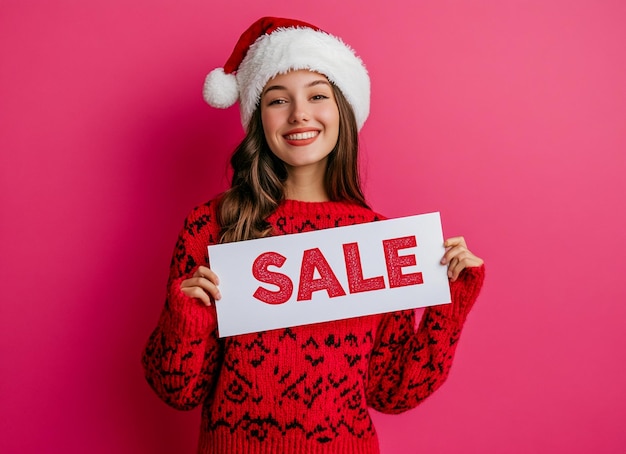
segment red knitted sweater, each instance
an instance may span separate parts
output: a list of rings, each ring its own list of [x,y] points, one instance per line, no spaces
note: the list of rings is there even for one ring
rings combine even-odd
[[[448,375],[463,323],[479,292],[483,281],[484,267],[467,268],[451,286],[452,304],[425,308],[419,327],[415,329],[415,311],[411,310],[242,335],[217,339],[215,307],[207,307],[181,293],[180,284],[202,264],[207,264],[207,245],[216,243],[220,234],[215,215],[216,201],[212,201],[190,212],[180,235],[172,259],[165,306],[142,356],[147,380],[162,400],[177,409],[190,409],[203,404],[201,428],[198,452],[226,454],[240,453],[297,454],[316,453],[359,454],[379,452],[377,436],[368,411],[369,406],[384,413],[398,413],[413,408],[437,389]],[[342,202],[309,202],[285,201],[268,220],[278,235],[377,221],[383,218],[369,209]]]

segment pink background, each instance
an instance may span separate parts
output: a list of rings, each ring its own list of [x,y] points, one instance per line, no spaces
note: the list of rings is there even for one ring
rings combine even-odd
[[[391,217],[441,210],[446,236],[465,234],[472,249],[489,263],[485,289],[466,326],[450,378],[443,388],[418,408],[399,416],[375,415],[383,453],[622,453],[626,451],[626,366],[625,215],[626,176],[626,4],[622,1],[388,1],[366,7],[362,1],[319,0],[308,3],[246,0],[241,2],[128,0],[54,1],[3,0],[0,6],[0,258],[0,451],[7,453],[194,453],[200,412],[179,413],[159,401],[143,380],[140,353],[161,309],[170,255],[185,213],[225,188],[225,159],[242,135],[236,108],[221,112],[204,105],[200,92],[205,73],[224,62],[241,31],[257,17],[268,14],[302,18],[341,36],[365,58],[373,83],[372,113],[362,133],[366,191],[374,208]]]

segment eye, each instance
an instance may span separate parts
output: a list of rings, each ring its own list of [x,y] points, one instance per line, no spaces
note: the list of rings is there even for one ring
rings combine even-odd
[[[319,94],[312,96],[311,100],[320,100],[329,99],[329,97],[325,95],[321,94]]]
[[[286,100],[279,98],[278,99],[274,99],[269,101],[267,105],[269,106],[274,105],[278,105],[286,103]]]

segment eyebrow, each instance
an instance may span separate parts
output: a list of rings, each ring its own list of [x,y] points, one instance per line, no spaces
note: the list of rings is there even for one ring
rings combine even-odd
[[[331,86],[330,82],[325,79],[317,79],[306,85],[307,88],[313,87],[317,85],[323,84],[328,86],[330,87]],[[288,89],[284,86],[278,85],[273,85],[266,88],[261,95],[262,96],[273,90],[286,90]]]

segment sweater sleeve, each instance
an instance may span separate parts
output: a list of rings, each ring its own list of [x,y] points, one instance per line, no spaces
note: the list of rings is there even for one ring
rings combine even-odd
[[[400,413],[415,407],[442,385],[448,375],[464,322],[480,291],[484,277],[484,265],[464,270],[456,281],[451,283],[451,304],[428,307],[424,312],[418,327],[415,331],[415,309],[387,314],[383,318],[377,334],[376,341],[370,360],[367,394],[368,403],[372,408],[385,413]]]
[[[192,409],[205,400],[212,387],[219,370],[221,351],[221,347],[217,332],[216,315],[214,306],[207,307],[196,299],[188,297],[181,291],[180,286],[183,280],[191,276],[200,265],[208,263],[207,245],[213,243],[219,233],[212,202],[195,209],[187,218],[178,238],[171,262],[165,303],[155,329],[152,333],[143,352],[142,363],[147,381],[160,398],[170,406],[183,410]]]

